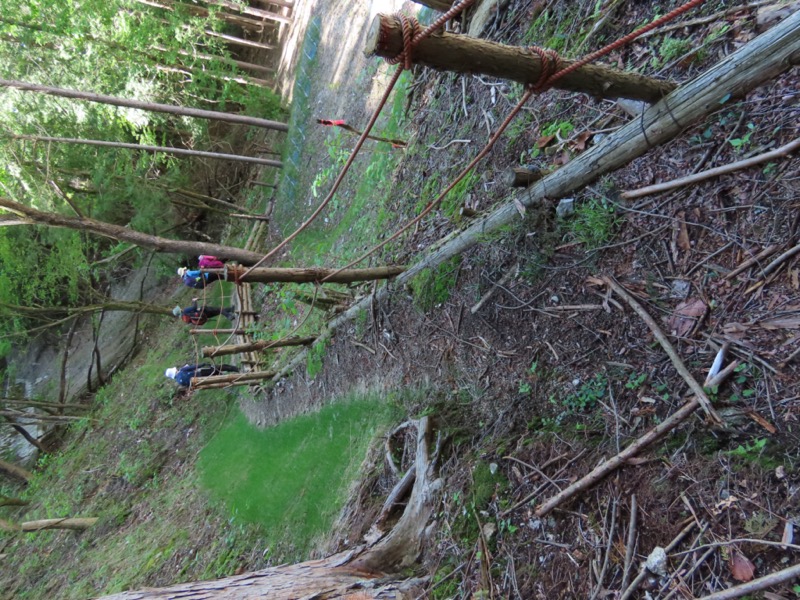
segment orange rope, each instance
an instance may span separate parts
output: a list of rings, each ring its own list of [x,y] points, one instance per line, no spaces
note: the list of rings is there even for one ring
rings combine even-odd
[[[359,138],[351,154],[334,183],[328,194],[311,216],[298,227],[295,231],[282,241],[246,271],[242,276],[246,276],[254,269],[273,256],[302,232],[309,224],[315,220],[325,207],[329,204],[372,129],[396,84],[403,70],[411,67],[411,56],[416,45],[442,26],[449,19],[458,14],[476,1],[474,0],[462,0],[423,31],[412,36],[412,29],[415,33],[420,25],[413,26],[409,17],[401,16],[401,22],[406,22],[410,33],[406,34],[406,25],[404,25],[404,49],[400,56],[403,63],[398,67],[363,133]]]
[[[444,198],[476,165],[481,159],[485,157],[510,123],[533,94],[551,87],[554,82],[568,74],[605,55],[651,30],[701,4],[705,0],[692,0],[660,18],[591,54],[546,78],[540,77],[536,84],[528,87],[519,102],[502,123],[483,149],[442,193],[428,204],[418,216],[409,221],[393,234],[358,258],[323,279],[322,282],[361,262],[417,224],[435,208]],[[531,46],[530,50],[542,58],[542,71],[551,69],[553,64],[559,62],[555,52]]]

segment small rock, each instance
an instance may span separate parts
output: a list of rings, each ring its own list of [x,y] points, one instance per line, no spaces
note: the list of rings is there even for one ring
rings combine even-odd
[[[666,575],[667,571],[667,556],[664,548],[656,546],[648,557],[645,565],[648,570],[655,574],[662,576]]]
[[[687,298],[691,288],[691,282],[684,280],[674,280],[672,284],[671,297],[684,300]]]
[[[565,218],[574,214],[575,210],[574,205],[574,198],[565,198],[560,200],[558,205],[556,209],[557,216],[560,218]]]
[[[494,475],[495,475],[498,469],[498,464],[493,462],[489,464],[489,469],[491,474]]]

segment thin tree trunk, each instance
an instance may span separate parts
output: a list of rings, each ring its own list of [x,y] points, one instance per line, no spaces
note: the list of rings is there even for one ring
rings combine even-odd
[[[542,74],[542,60],[538,55],[521,47],[513,47],[463,35],[442,32],[424,39],[414,49],[414,62],[436,69],[471,74],[480,74],[517,81],[524,84],[536,84]],[[676,88],[676,84],[657,80],[636,74],[589,64],[563,77],[554,84],[556,88],[586,93],[594,97],[609,98],[628,98],[653,103],[658,101]],[[364,54],[392,58],[398,55],[403,47],[402,28],[393,16],[379,15],[375,17],[369,32]],[[561,60],[563,67],[567,67],[576,61]]]
[[[7,496],[0,494],[0,507],[7,506],[25,506],[29,504],[29,502],[25,500],[18,498]]]
[[[214,30],[204,30],[205,35],[224,40],[230,44],[244,47],[255,48],[266,50],[273,50],[277,47],[273,45],[241,38],[234,36],[213,31]]]
[[[62,529],[80,531],[86,530],[95,524],[100,519],[96,518],[62,518],[58,519],[46,519],[24,522],[18,525],[12,525],[13,530],[25,532],[34,532],[43,530],[58,529]]]
[[[0,472],[13,479],[15,479],[27,484],[33,476],[33,474],[25,469],[4,460],[0,459]]]
[[[229,0],[205,0],[205,3],[218,6],[247,15],[264,19],[271,19],[276,16],[282,16],[267,10],[257,8],[247,5],[241,5]],[[292,7],[292,3],[285,0],[271,0],[270,3],[281,7]]]
[[[260,351],[274,348],[291,346],[310,345],[317,337],[291,337],[286,339],[270,341],[264,340],[242,344],[215,346],[207,346],[202,348],[202,356],[210,358],[219,356],[236,354],[255,351]]]
[[[264,25],[264,21],[269,21],[286,24],[291,23],[291,19],[287,17],[273,13],[267,13],[258,20],[219,11],[214,13],[214,18],[251,30],[258,31],[263,30]],[[172,12],[176,10],[182,10],[191,15],[208,18],[212,15],[207,9],[197,6],[176,2],[169,0],[162,0],[159,3],[154,0],[135,0],[136,2],[153,7]]]
[[[279,161],[269,159],[211,152],[199,151],[168,147],[144,145],[129,143],[54,137],[29,135],[12,135],[12,139],[42,142],[62,143],[106,147],[120,149],[129,149],[150,152],[159,152],[181,156],[189,156],[241,162],[263,165],[280,168],[284,165]]]
[[[51,306],[43,307],[31,307],[0,302],[0,312],[6,312],[29,318],[41,319],[60,318],[67,316],[80,316],[95,313],[103,310],[142,313],[173,316],[170,308],[143,302],[114,300],[109,299],[97,303],[76,307]]]
[[[85,217],[81,218],[71,217],[40,211],[11,200],[0,197],[0,207],[24,216],[37,224],[89,232],[132,244],[159,252],[196,255],[207,254],[230,260],[234,260],[246,265],[254,264],[264,256],[260,253],[244,250],[229,246],[205,242],[194,242],[168,239],[143,233],[124,227],[99,221]]]
[[[198,59],[210,62],[214,62],[218,61],[230,65],[235,66],[244,70],[253,71],[271,75],[275,74],[276,69],[248,62],[241,61],[226,57],[207,54],[200,52],[190,52],[183,50],[178,50],[177,55]],[[160,45],[155,45],[151,48],[160,52],[167,53],[172,52],[167,48]]]
[[[99,94],[46,86],[20,81],[0,79],[0,86],[63,97],[143,110],[157,112],[229,122],[239,124],[255,126],[284,132],[288,131],[288,125],[280,122],[243,115],[169,105],[132,100]]]
[[[246,269],[242,267],[230,266],[227,270],[228,279],[234,281],[268,283],[274,282],[299,283],[320,282],[325,278],[327,283],[347,283],[385,279],[396,276],[404,271],[406,267],[392,266],[358,269],[345,269],[336,273],[336,269],[316,268],[264,268]],[[218,274],[226,273],[224,269],[202,269],[203,272]]]
[[[225,375],[219,375],[203,377],[196,377],[191,379],[191,387],[197,389],[207,389],[220,388],[241,385],[248,385],[271,378],[276,374],[270,371],[269,372],[255,371],[256,372],[238,373],[233,373]]]
[[[4,417],[15,431],[21,435],[25,440],[44,454],[48,453],[47,448],[35,437],[29,432],[12,417],[4,414]]]

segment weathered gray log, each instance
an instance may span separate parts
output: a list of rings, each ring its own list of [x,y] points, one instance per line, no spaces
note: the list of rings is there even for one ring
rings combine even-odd
[[[34,532],[49,529],[64,529],[80,531],[87,529],[94,525],[98,520],[98,518],[59,518],[54,519],[47,519],[25,522],[20,525],[21,532]]]
[[[542,72],[542,60],[538,55],[522,47],[514,47],[458,34],[443,32],[428,36],[416,46],[413,55],[413,62],[435,69],[470,74],[481,74],[515,81],[525,84],[537,84]],[[589,64],[561,78],[553,85],[560,89],[586,93],[594,97],[615,99],[621,97],[655,103],[675,89],[676,84],[602,66]],[[364,50],[367,56],[396,57],[403,49],[402,28],[393,16],[378,14],[371,25]],[[561,60],[562,67],[568,67],[576,61]]]
[[[315,268],[259,268],[249,269],[239,266],[228,266],[227,269],[200,269],[204,272],[221,275],[226,273],[229,281],[269,283],[281,282],[288,283],[320,283],[324,278],[326,283],[347,283],[387,279],[398,275],[404,271],[406,267],[396,266],[390,266],[360,269],[345,269],[336,273],[337,269]]]
[[[504,184],[509,187],[527,187],[535,182],[541,180],[548,172],[537,169],[534,170],[523,167],[515,167],[509,169],[503,173],[502,179]]]
[[[207,346],[202,348],[202,353],[204,357],[212,358],[218,356],[229,355],[247,352],[267,350],[273,348],[292,346],[309,345],[314,342],[316,336],[308,337],[292,337],[280,340],[263,340],[255,342],[240,344],[216,346]]]
[[[394,283],[398,287],[407,284],[425,269],[433,269],[478,244],[482,239],[519,218],[516,200],[526,207],[533,207],[545,199],[558,199],[575,192],[602,175],[614,171],[647,152],[652,147],[670,140],[695,121],[714,112],[734,98],[740,97],[800,62],[800,11],[742,47],[693,80],[681,86],[664,99],[648,109],[639,117],[578,157],[525,191],[512,193],[505,204],[491,213],[478,219],[463,231],[457,233],[399,276]],[[368,310],[372,302],[385,298],[390,288],[384,287],[356,303],[332,321],[318,337],[316,344],[325,343],[337,328],[355,318],[361,311]],[[305,360],[307,350],[303,350],[275,376],[275,382],[295,369]]]
[[[270,371],[256,371],[245,373],[233,373],[226,375],[221,375],[202,377],[196,377],[191,379],[191,387],[195,389],[207,389],[227,387],[242,385],[249,385],[256,382],[272,378],[275,373]]]

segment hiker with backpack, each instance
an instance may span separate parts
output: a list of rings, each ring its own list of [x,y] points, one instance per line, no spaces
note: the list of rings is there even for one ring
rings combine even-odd
[[[166,369],[165,376],[177,382],[179,386],[186,388],[191,387],[191,382],[193,378],[200,378],[218,375],[225,373],[238,373],[239,369],[235,366],[225,364],[217,366],[209,363],[203,363],[193,365],[187,364],[180,368],[174,367]]]
[[[211,318],[216,317],[221,315],[231,322],[235,321],[236,315],[234,311],[234,307],[225,308],[221,308],[210,306],[198,306],[198,302],[199,298],[193,298],[190,306],[183,308],[176,306],[172,312],[176,317],[180,317],[182,321],[188,324],[196,326],[202,326]]]
[[[186,286],[198,289],[202,289],[214,282],[227,279],[224,274],[201,273],[200,269],[221,269],[225,267],[224,262],[216,257],[209,255],[200,255],[199,257],[199,270],[191,270],[185,267],[178,268],[177,272]]]

